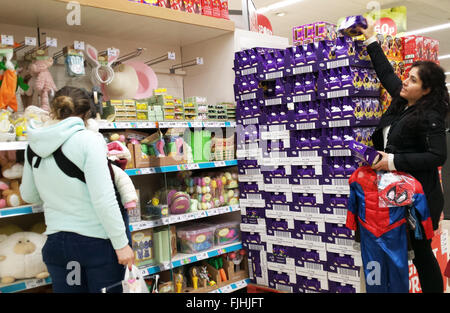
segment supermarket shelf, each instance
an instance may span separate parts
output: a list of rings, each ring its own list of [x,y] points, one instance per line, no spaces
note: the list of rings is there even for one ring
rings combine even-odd
[[[213,216],[224,214],[237,211],[241,211],[239,205],[234,205],[232,206],[227,206],[189,213],[184,214],[174,215],[156,220],[150,221],[143,221],[135,223],[130,223],[130,231],[132,232],[156,227],[164,225],[174,224],[187,221]]]
[[[19,292],[51,284],[52,282],[50,277],[49,277],[45,279],[36,279],[20,280],[15,282],[11,284],[0,284],[0,293],[12,293]]]
[[[180,253],[176,255],[172,262],[168,262],[164,264],[161,264],[154,266],[140,268],[141,272],[143,276],[152,275],[163,271],[182,266],[210,258],[230,252],[242,249],[242,242],[238,242],[240,243],[236,243],[220,247],[216,247],[213,249],[195,254],[186,254]]]
[[[234,22],[229,20],[211,17],[141,4],[123,0],[76,0],[81,6],[81,18],[80,25],[71,25],[67,22],[68,14],[75,9],[68,9],[67,4],[72,0],[23,0],[19,1],[3,1],[0,17],[3,23],[8,24],[34,27],[38,26],[42,29],[59,31],[74,32],[88,36],[94,34],[99,37],[112,38],[126,38],[133,41],[146,42],[157,42],[170,45],[183,46],[211,39],[225,34],[234,32],[235,26]]]
[[[185,164],[168,166],[133,169],[124,170],[130,176],[146,175],[149,174],[164,173],[182,171],[188,170],[203,169],[215,168],[233,166],[237,165],[237,160],[229,160],[225,161],[219,161],[199,163]]]
[[[208,293],[229,293],[245,288],[252,281],[248,278],[230,284],[226,286],[219,288]]]
[[[0,151],[17,150],[25,150],[28,144],[28,142],[26,141],[14,141],[10,142],[0,142]]]
[[[43,212],[43,209],[41,205],[25,205],[23,206],[15,207],[0,209],[0,219],[3,218],[15,216],[39,213]]]
[[[212,122],[189,122],[185,121],[181,122],[151,122],[143,121],[141,122],[100,122],[99,125],[100,129],[147,129],[170,128],[200,128],[207,127],[205,128],[226,127],[236,127],[236,121]]]

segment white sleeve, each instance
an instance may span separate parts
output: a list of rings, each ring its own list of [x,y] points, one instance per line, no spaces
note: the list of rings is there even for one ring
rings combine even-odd
[[[120,168],[114,165],[112,165],[112,166],[114,173],[115,184],[117,188],[121,198],[122,204],[124,205],[129,202],[134,201],[138,201],[137,193],[136,192],[135,187],[130,177]]]
[[[388,165],[389,171],[396,171],[395,165],[394,162],[394,154],[388,154]]]

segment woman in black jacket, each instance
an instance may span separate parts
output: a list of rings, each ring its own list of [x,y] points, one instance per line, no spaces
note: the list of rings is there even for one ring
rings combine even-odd
[[[366,38],[367,49],[372,61],[373,65],[382,84],[393,98],[392,104],[383,115],[377,128],[372,137],[375,148],[381,152],[382,160],[373,166],[374,170],[401,171],[411,174],[421,183],[428,202],[434,230],[438,229],[440,217],[443,210],[444,200],[438,172],[438,167],[445,163],[447,155],[445,121],[449,108],[449,95],[445,81],[446,77],[442,68],[434,63],[421,61],[414,63],[407,79],[403,82],[398,78],[376,39],[373,21],[369,21],[369,27],[361,30]],[[415,256],[413,262],[417,269],[421,286],[423,292],[443,292],[443,281],[440,269],[431,247],[431,240],[416,240],[412,233],[410,237]]]

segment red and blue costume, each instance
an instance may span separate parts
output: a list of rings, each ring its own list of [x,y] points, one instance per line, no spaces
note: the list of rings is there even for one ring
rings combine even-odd
[[[368,166],[358,168],[349,178],[350,192],[346,226],[355,231],[359,228],[361,244],[361,253],[366,281],[366,288],[368,293],[409,293],[409,287],[407,219],[415,221],[415,236],[420,237],[424,234],[428,240],[433,237],[433,227],[426,198],[421,185],[415,178],[408,174],[401,172],[376,172]]]

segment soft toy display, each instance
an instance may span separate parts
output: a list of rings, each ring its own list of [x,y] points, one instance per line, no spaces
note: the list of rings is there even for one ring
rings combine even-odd
[[[12,150],[13,151],[0,151],[0,159],[1,171],[4,178],[11,180],[19,179],[22,177],[23,171],[23,164],[19,163],[16,162],[16,151]]]
[[[4,70],[3,78],[1,79],[0,96],[0,109],[5,109],[9,108],[13,111],[17,111],[18,105],[16,96],[17,82],[17,75],[14,64],[11,61],[14,53],[14,49],[0,49],[0,61],[5,57],[5,61],[0,68]]]
[[[44,50],[38,50],[36,58],[30,66],[29,69],[32,76],[30,83],[31,88],[27,95],[31,95],[35,91],[37,92],[40,98],[40,107],[46,111],[50,111],[49,104],[50,100],[50,96],[54,94],[57,90],[55,83],[49,69],[53,64],[53,58],[46,56]]]
[[[6,237],[5,239],[0,242],[0,273],[1,283],[6,284],[12,283],[18,279],[27,279],[31,278],[44,279],[50,276],[42,257],[42,249],[46,241],[47,236],[31,232],[18,232]]]

